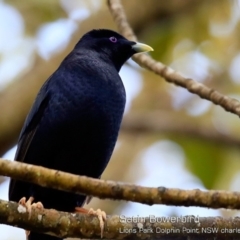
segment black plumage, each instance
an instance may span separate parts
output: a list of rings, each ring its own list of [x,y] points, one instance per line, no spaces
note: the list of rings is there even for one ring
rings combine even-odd
[[[124,110],[126,97],[124,86],[118,73],[125,61],[137,52],[147,51],[151,50],[149,46],[129,41],[114,31],[108,30],[92,30],[83,36],[69,55],[63,61],[57,69],[44,84],[38,94],[30,112],[27,117],[19,137],[18,148],[15,156],[15,160],[81,175],[85,175],[90,177],[99,178],[107,165],[112,154],[117,138]],[[41,201],[45,208],[52,208],[63,211],[73,212],[76,206],[82,206],[87,196],[69,193],[41,187],[33,184],[15,180],[11,180],[9,190],[9,200],[18,201],[24,196],[28,199],[32,195],[35,202]],[[40,239],[45,240],[58,238],[35,233],[30,233],[29,239],[34,240]]]

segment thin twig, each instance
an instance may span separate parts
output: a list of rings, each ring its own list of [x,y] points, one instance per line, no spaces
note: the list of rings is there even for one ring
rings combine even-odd
[[[212,102],[217,105],[219,105],[227,111],[235,114],[240,117],[240,102],[237,100],[224,95],[215,90],[208,87],[203,84],[196,81],[192,79],[181,76],[181,74],[175,71],[171,68],[167,66],[160,62],[156,61],[149,56],[145,54],[138,54],[133,57],[133,60],[143,67],[163,77],[166,81],[185,88],[190,92],[196,94],[200,97],[208,100]],[[109,8],[114,20],[116,23],[120,33],[130,40],[136,41],[137,39],[129,24],[128,24],[126,16],[122,5],[120,0],[108,0]]]

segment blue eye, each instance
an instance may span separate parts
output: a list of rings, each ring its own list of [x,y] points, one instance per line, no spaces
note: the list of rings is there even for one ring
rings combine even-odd
[[[115,43],[117,42],[117,38],[113,36],[108,39],[112,42]]]

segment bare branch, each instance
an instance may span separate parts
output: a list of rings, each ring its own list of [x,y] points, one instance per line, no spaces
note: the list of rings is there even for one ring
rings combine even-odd
[[[127,217],[122,215],[120,216],[107,216],[107,219],[105,223],[104,234],[104,239],[152,239],[156,238],[173,239],[207,239],[237,239],[240,232],[240,218],[232,218],[224,219],[221,217],[207,217],[201,218],[197,216],[165,217],[158,217],[151,215],[147,217]],[[87,214],[71,213],[62,212],[51,209],[41,209],[35,208],[31,213],[31,217],[24,207],[20,206],[16,203],[0,200],[0,223],[19,227],[30,230],[65,238],[66,237],[77,237],[93,239],[100,239],[100,230],[99,223],[97,218]]]
[[[61,212],[51,209],[52,210],[34,208],[30,215],[23,206],[19,206],[17,203],[0,200],[0,223],[14,226],[38,232],[47,233],[47,234],[62,237],[72,236],[73,237],[77,236],[80,237],[99,236],[100,229],[99,228],[99,224],[97,220],[89,215],[85,214],[77,214]]]
[[[221,144],[239,147],[240,143],[240,138],[237,136],[233,136],[229,134],[224,134],[220,132],[209,122],[203,122],[199,123],[195,118],[194,121],[191,117],[182,115],[180,119],[176,113],[162,110],[160,111],[153,111],[145,112],[137,111],[132,111],[124,117],[121,127],[122,131],[142,133],[159,134],[176,134],[182,136],[187,136],[195,138],[203,139],[204,141],[208,141],[216,143]]]
[[[181,74],[175,71],[169,67],[161,63],[156,61],[149,56],[145,54],[139,54],[134,56],[133,55],[133,60],[143,67],[163,77],[166,81],[185,88],[190,92],[196,94],[200,97],[208,100],[212,102],[217,105],[219,105],[227,111],[235,114],[240,116],[240,102],[237,100],[224,95],[215,90],[208,87],[203,84],[196,81],[192,79],[181,76]],[[109,9],[112,14],[113,18],[116,23],[121,34],[122,34],[127,38],[131,40],[136,41],[137,39],[134,33],[129,25],[123,8],[120,0],[108,0]]]
[[[191,190],[170,189],[163,187],[154,188],[150,187],[144,187],[117,182],[100,180],[83,176],[74,175],[72,174],[37,166],[21,163],[15,161],[13,162],[8,160],[0,159],[0,174],[2,175],[29,182],[42,186],[61,190],[78,194],[83,194],[91,196],[95,196],[105,200],[107,198],[117,200],[115,199],[137,202],[150,205],[157,204],[162,204],[178,206],[197,206],[213,208],[217,208],[240,209],[240,193],[236,192],[218,191],[200,191],[199,189]]]

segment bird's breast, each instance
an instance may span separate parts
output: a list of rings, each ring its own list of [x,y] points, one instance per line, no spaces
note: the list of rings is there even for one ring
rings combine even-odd
[[[42,144],[39,148],[39,159],[49,159],[49,167],[54,169],[56,165],[61,170],[81,175],[85,175],[93,177],[99,177],[105,168],[110,158],[116,142],[121,122],[125,104],[125,94],[113,87],[108,87],[103,84],[97,88],[96,86],[76,84],[78,86],[66,86],[59,91],[50,101],[37,132],[35,140]],[[38,146],[37,142],[33,145]],[[35,152],[36,155],[36,147]]]

